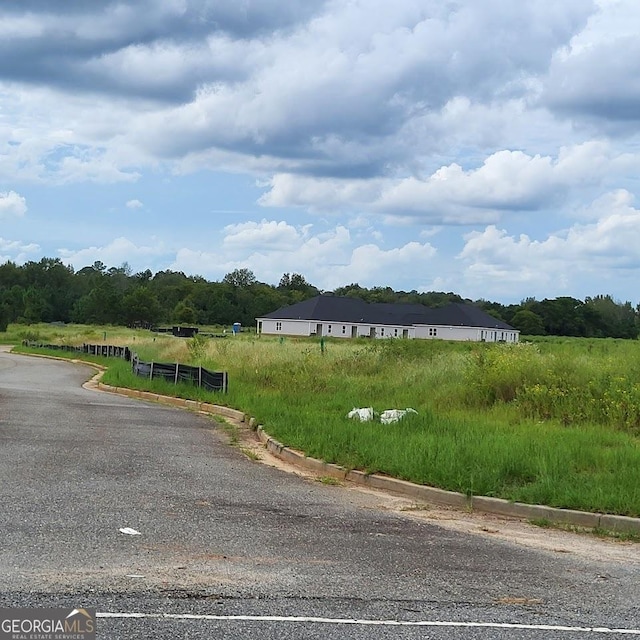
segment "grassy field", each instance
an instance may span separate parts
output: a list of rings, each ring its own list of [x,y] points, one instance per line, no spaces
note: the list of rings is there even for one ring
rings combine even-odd
[[[187,363],[229,372],[230,386],[227,395],[208,394],[197,389],[135,378],[125,362],[112,360],[104,381],[119,386],[136,386],[207,400],[241,409],[253,416],[278,440],[307,454],[346,466],[476,495],[488,495],[525,502],[635,516],[640,516],[640,343],[635,341],[542,338],[515,345],[396,340],[327,340],[321,345],[318,340],[247,336],[188,340],[108,327],[57,327],[45,326],[10,327],[6,341],[21,340],[26,336],[59,343],[106,342],[129,345],[144,360]],[[388,409],[411,407],[418,412],[388,426],[377,420],[363,424],[346,417],[351,408],[371,406],[378,413]]]

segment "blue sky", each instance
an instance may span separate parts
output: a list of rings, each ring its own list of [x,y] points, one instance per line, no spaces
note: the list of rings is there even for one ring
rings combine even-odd
[[[127,262],[134,271],[171,269],[216,280],[236,268],[250,268],[260,281],[276,285],[284,272],[296,272],[324,291],[351,283],[420,291],[441,290],[508,303],[530,297],[611,295],[622,301],[640,302],[640,184],[640,5],[634,0],[328,0],[104,0],[55,2],[6,0],[0,6],[0,262],[57,257],[79,269],[99,259],[110,267]]]

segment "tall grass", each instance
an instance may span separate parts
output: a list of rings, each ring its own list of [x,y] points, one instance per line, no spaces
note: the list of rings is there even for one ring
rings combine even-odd
[[[255,416],[273,436],[287,445],[333,463],[463,492],[564,507],[639,516],[640,508],[640,343],[633,341],[599,340],[548,340],[516,345],[397,340],[327,340],[322,350],[317,340],[258,337],[236,337],[192,341],[138,333],[132,346],[143,359],[168,362],[184,362],[229,372],[230,386],[225,396],[181,388],[179,394],[227,404]],[[346,418],[350,408],[370,406],[377,410],[412,407],[418,411],[397,424],[362,423]],[[121,386],[142,386],[150,382],[135,378],[119,363],[106,374],[105,380]]]

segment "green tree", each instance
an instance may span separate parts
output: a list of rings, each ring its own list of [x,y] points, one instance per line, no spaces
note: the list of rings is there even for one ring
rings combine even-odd
[[[144,270],[146,271],[135,273],[134,277],[139,283],[144,284],[148,283],[152,278],[153,276],[152,272],[148,269]]]
[[[187,300],[182,300],[176,304],[172,316],[173,323],[192,325],[198,322],[197,321],[198,313],[188,298]]]
[[[544,335],[545,333],[544,321],[539,315],[527,309],[521,309],[520,311],[516,312],[511,320],[511,325],[525,335]]]
[[[158,321],[161,311],[159,302],[157,296],[145,286],[139,286],[132,290],[123,297],[122,302],[122,315],[128,326],[138,326],[149,327],[153,325]]]
[[[0,290],[7,289],[17,285],[19,286],[23,285],[25,280],[23,270],[13,262],[8,261],[0,266]]]
[[[489,301],[482,299],[475,302],[478,307],[482,309],[490,315],[495,318],[502,321],[506,321],[505,316],[505,307],[499,303]]]
[[[241,269],[237,269],[225,275],[222,281],[224,283],[239,288],[245,288],[249,287],[257,282],[257,280],[253,272],[245,267]]]
[[[586,329],[582,307],[584,303],[571,297],[559,297],[555,299],[545,299],[539,303],[539,305],[535,312],[539,314],[543,319],[546,332],[552,335],[575,336],[585,336]]]
[[[24,318],[29,322],[50,321],[55,320],[68,321],[74,300],[74,273],[73,268],[63,264],[59,259],[43,258],[38,262],[29,261],[22,267],[24,279],[24,286],[26,290],[33,289],[38,294],[30,293],[25,300]]]
[[[76,303],[73,308],[72,317],[75,322],[97,324],[117,324],[122,322],[121,307],[122,298],[116,290],[113,282],[110,278],[106,277],[100,280],[97,285],[87,294],[81,297]]]
[[[25,322],[29,324],[34,323],[51,321],[51,308],[42,291],[34,286],[31,286],[25,291],[23,300],[24,304],[24,311],[23,315]]]
[[[187,298],[192,292],[195,283],[182,272],[177,272],[169,270],[157,272],[147,284],[149,288],[157,297],[160,302],[161,308],[161,321],[169,321],[177,304],[182,300]]]
[[[4,305],[0,305],[0,332],[6,332],[9,322],[9,315]]]
[[[293,304],[318,295],[320,292],[317,288],[309,283],[301,274],[293,273],[294,274],[284,273],[276,290],[285,295],[283,304]]]
[[[24,307],[25,291],[22,286],[15,284],[9,288],[0,287],[0,303],[4,307],[8,322],[16,322],[20,318],[24,316]]]
[[[128,263],[124,262],[119,268],[112,267],[107,270],[108,277],[112,280],[114,287],[119,294],[122,295],[126,294],[130,288],[132,283],[131,269]]]
[[[357,283],[353,283],[334,289],[333,294],[337,296],[343,296],[347,297],[365,299],[368,292],[366,288],[362,287]]]
[[[592,329],[591,335],[618,338],[637,338],[638,334],[637,314],[630,302],[623,303],[615,301],[610,295],[600,295],[585,299],[584,309],[589,318]]]

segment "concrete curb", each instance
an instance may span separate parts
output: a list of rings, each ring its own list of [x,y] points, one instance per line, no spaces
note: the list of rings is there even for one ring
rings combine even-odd
[[[461,493],[430,487],[376,474],[366,474],[360,471],[351,470],[306,456],[302,453],[286,447],[268,435],[261,426],[257,426],[256,431],[260,440],[269,452],[283,460],[315,473],[394,493],[409,498],[434,504],[454,507],[466,510],[510,517],[526,520],[544,520],[551,523],[568,525],[589,529],[599,529],[619,533],[640,534],[640,518],[595,513],[514,502],[502,499],[482,496],[468,496]]]
[[[616,533],[628,533],[640,535],[640,518],[594,513],[507,501],[503,499],[480,496],[470,496],[460,493],[417,484],[377,474],[368,474],[305,456],[304,453],[286,447],[268,435],[253,417],[248,417],[245,413],[224,406],[156,394],[151,392],[114,387],[99,382],[106,368],[95,363],[77,360],[71,362],[86,364],[97,369],[97,374],[83,386],[201,412],[230,419],[238,423],[244,423],[256,433],[260,441],[269,452],[284,461],[319,475],[332,477],[340,480],[390,492],[408,498],[433,504],[526,520],[541,520],[588,529],[600,529]],[[53,358],[69,362],[67,358]]]
[[[127,396],[160,403],[180,408],[184,408],[230,419],[240,423],[245,422],[245,413],[238,411],[224,406],[169,396],[165,396],[151,392],[111,386],[100,382],[94,382],[93,386],[100,390]]]

